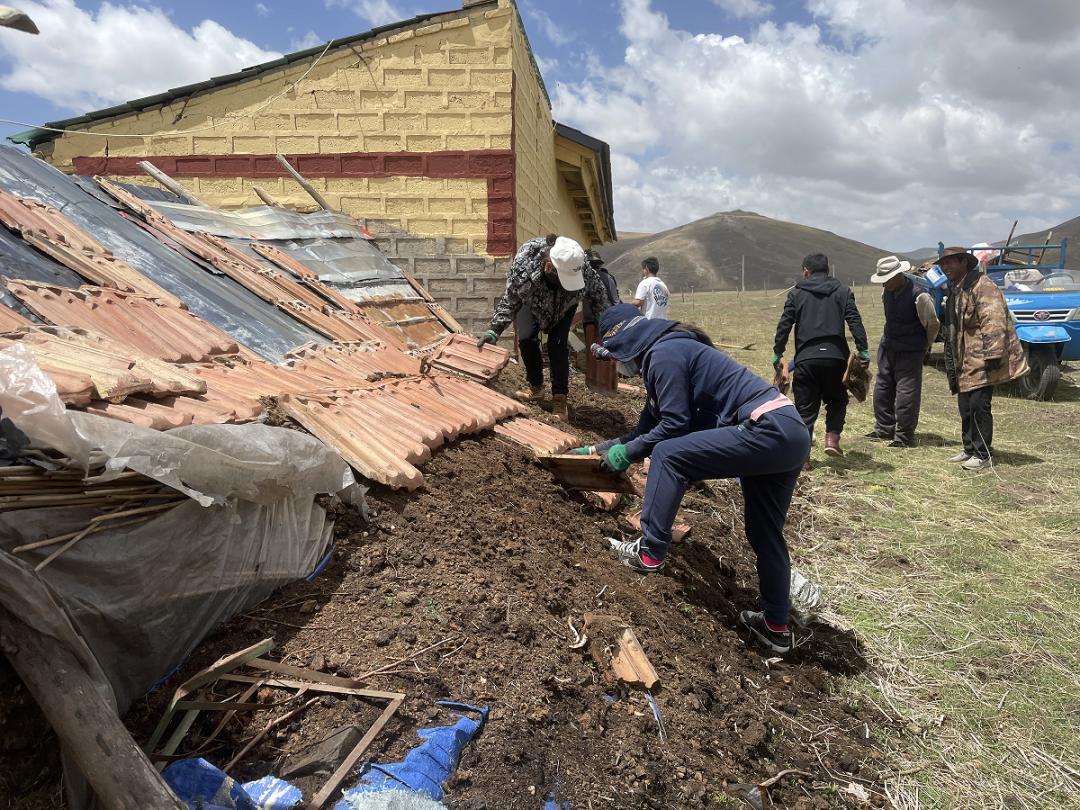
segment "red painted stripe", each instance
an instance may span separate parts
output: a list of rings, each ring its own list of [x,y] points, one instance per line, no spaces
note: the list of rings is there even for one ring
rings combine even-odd
[[[305,177],[342,178],[359,178],[409,176],[437,179],[486,179],[488,199],[488,254],[496,256],[512,255],[516,249],[515,220],[515,158],[512,150],[477,150],[473,151],[409,152],[368,152],[325,154],[297,154],[285,156]],[[75,172],[81,175],[132,176],[142,173],[136,164],[146,159],[172,177],[236,177],[263,178],[288,176],[274,155],[244,155],[152,156],[80,156],[73,159]]]

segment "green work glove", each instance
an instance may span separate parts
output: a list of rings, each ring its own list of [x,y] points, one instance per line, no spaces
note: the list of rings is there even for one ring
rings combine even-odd
[[[568,454],[575,455],[592,455],[595,451],[595,446],[580,446],[572,449],[568,451]]]
[[[773,353],[771,357],[771,363],[774,369],[778,369],[781,359],[781,355]]]
[[[497,341],[498,337],[492,330],[487,330],[481,335],[476,344],[477,350],[482,350],[485,344],[488,343],[495,345]]]
[[[860,362],[864,368],[868,368],[870,364],[870,354],[868,350],[860,350],[857,355]]]
[[[627,456],[625,445],[620,443],[612,446],[608,451],[606,455],[601,462],[604,467],[616,473],[621,473],[628,469],[631,463]]]

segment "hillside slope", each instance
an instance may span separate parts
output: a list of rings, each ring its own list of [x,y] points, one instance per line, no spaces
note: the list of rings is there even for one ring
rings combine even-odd
[[[661,264],[661,274],[672,291],[737,289],[739,284],[741,259],[745,254],[747,289],[761,289],[764,282],[770,288],[787,287],[797,279],[803,257],[812,252],[826,253],[841,279],[869,277],[878,258],[890,252],[825,231],[738,210],[713,215],[661,233],[639,236],[603,246],[600,251],[622,289],[632,288],[639,276],[641,259],[651,255],[657,256]]]

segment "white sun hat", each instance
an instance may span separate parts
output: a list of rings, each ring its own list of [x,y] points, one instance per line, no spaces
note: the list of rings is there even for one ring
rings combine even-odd
[[[575,240],[559,236],[549,251],[549,257],[557,272],[561,286],[567,291],[572,292],[583,289],[585,285],[583,274],[583,268],[586,258],[584,250]]]
[[[888,256],[878,260],[874,274],[871,277],[871,282],[882,284],[888,281],[899,274],[907,272],[912,268],[909,262],[901,260],[895,256]]]

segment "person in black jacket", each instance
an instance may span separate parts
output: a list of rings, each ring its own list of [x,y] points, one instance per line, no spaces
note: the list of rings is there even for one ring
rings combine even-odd
[[[828,258],[822,254],[810,254],[803,260],[802,278],[789,293],[776,332],[772,360],[774,368],[779,369],[785,361],[783,356],[792,326],[795,330],[795,352],[792,391],[796,406],[811,435],[823,401],[826,409],[825,453],[836,456],[843,455],[839,440],[845,423],[848,396],[843,379],[850,353],[845,334],[845,321],[854,339],[860,361],[869,366],[868,339],[851,289],[829,274]]]

